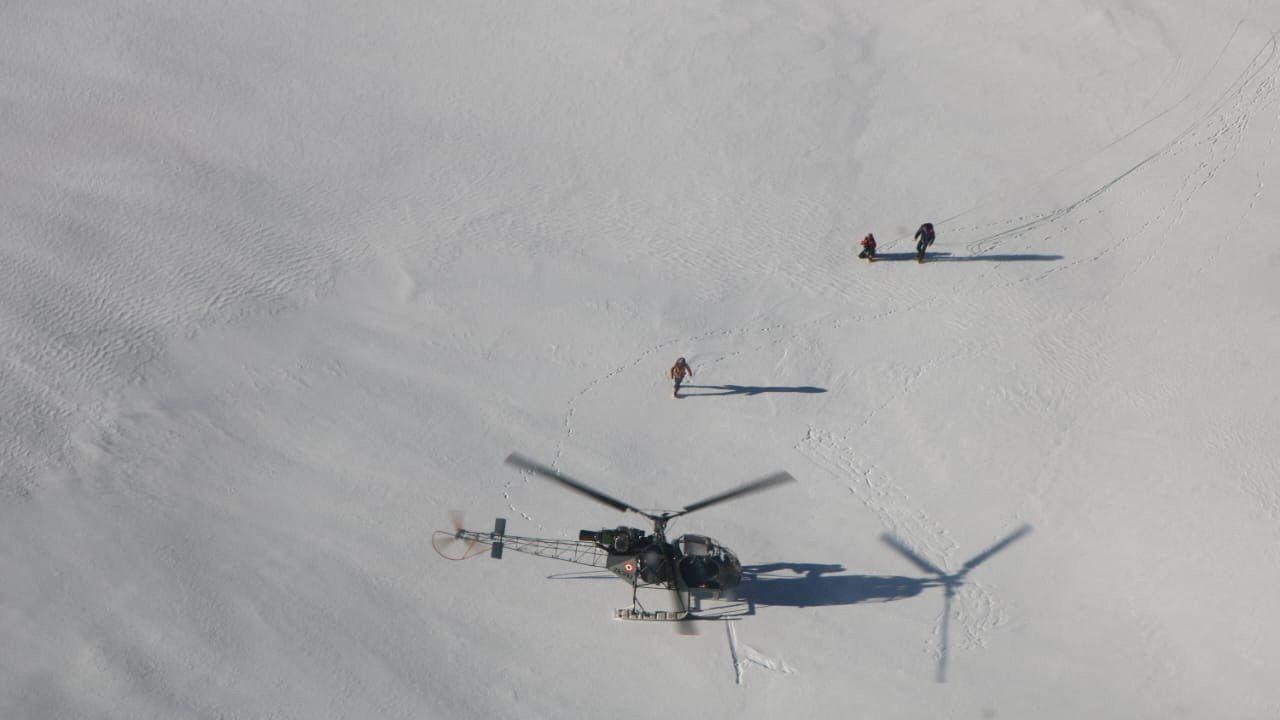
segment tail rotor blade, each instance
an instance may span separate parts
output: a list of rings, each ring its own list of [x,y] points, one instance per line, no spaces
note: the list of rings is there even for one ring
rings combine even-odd
[[[476,555],[477,540],[468,539],[464,548],[458,554],[455,544],[461,541],[464,528],[464,520],[462,512],[454,510],[448,512],[452,531],[437,530],[432,534],[431,543],[434,550],[443,557],[450,560],[464,560]]]
[[[440,556],[450,560],[460,560],[468,558],[475,545],[475,541],[468,541],[466,547],[459,554],[454,546],[460,541],[456,534],[444,531],[434,531],[431,540],[432,547]]]

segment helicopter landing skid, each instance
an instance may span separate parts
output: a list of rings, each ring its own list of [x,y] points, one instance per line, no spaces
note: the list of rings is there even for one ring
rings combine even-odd
[[[679,621],[693,618],[688,611],[667,611],[663,610],[649,611],[631,608],[621,608],[616,610],[614,615],[615,619],[634,621]]]

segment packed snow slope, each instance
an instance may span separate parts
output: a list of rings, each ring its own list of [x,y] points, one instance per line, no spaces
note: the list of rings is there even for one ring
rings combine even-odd
[[[1059,2],[434,0],[155,2],[135,0],[11,0],[0,15],[0,718],[462,718],[466,717],[1273,718],[1280,716],[1280,572],[1280,247],[1280,64],[1278,0]],[[766,576],[746,585],[755,613],[703,624],[700,637],[678,637],[668,625],[611,620],[631,596],[620,581],[563,579],[575,567],[520,555],[451,564],[431,552],[430,534],[460,508],[476,530],[506,516],[510,533],[556,537],[637,520],[501,464],[515,449],[642,507],[676,508],[781,468],[799,482],[681,518],[672,530],[716,536]],[[951,577],[965,572],[944,624],[945,585],[879,539],[886,531]],[[689,397],[673,401],[664,372],[682,354],[697,373]],[[938,226],[933,262],[905,260],[922,221]],[[857,240],[874,231],[887,258],[870,266],[855,258]],[[1025,524],[1034,531],[991,554],[978,553]]]

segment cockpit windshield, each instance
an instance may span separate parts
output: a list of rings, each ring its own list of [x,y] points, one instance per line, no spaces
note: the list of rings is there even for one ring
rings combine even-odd
[[[680,562],[680,573],[686,584],[691,588],[723,589],[737,585],[741,577],[741,569],[738,560],[734,554],[711,538],[698,535],[684,535],[676,540],[683,556]]]
[[[716,554],[719,548],[718,544],[711,538],[704,536],[687,534],[680,537],[677,542],[680,544],[682,554],[688,556],[704,556]]]

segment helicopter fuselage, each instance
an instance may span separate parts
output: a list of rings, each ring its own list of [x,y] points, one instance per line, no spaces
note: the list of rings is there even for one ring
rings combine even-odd
[[[733,588],[741,582],[742,574],[740,563],[732,551],[707,536],[685,534],[670,543],[658,535],[635,528],[622,526],[610,529],[580,530],[579,541],[593,543],[607,553],[605,568],[633,586],[656,585],[674,585],[682,589],[711,591],[717,593]]]

